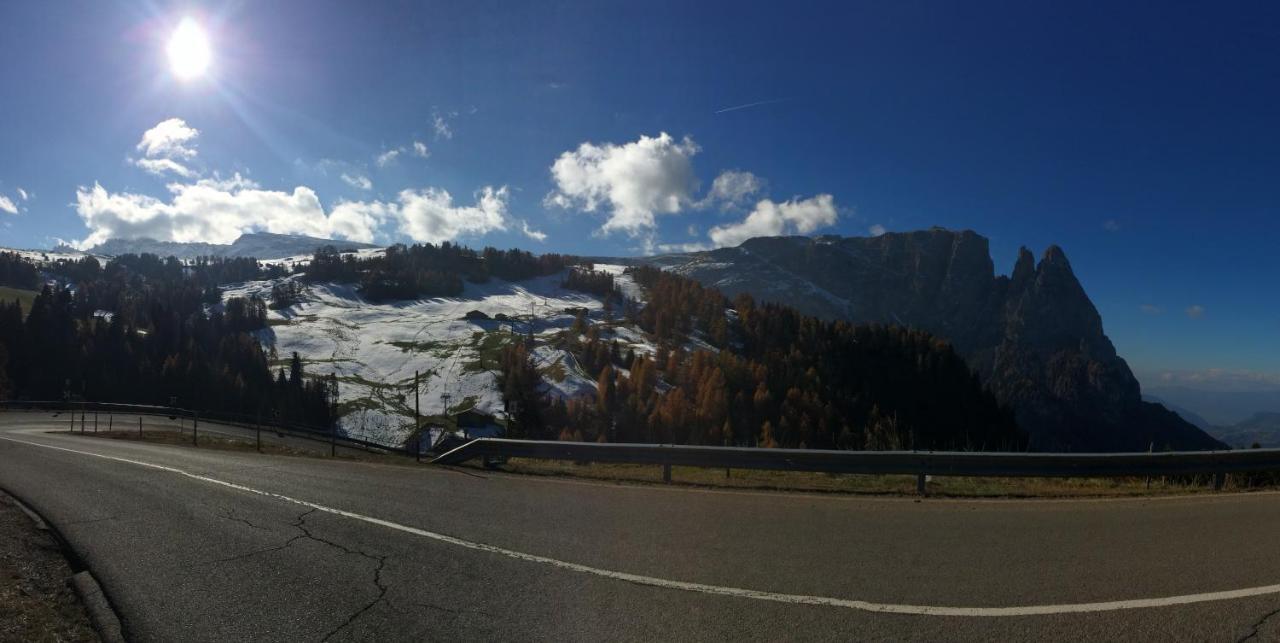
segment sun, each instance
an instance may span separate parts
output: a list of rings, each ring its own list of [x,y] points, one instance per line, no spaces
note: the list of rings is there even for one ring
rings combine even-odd
[[[167,52],[172,72],[180,79],[192,79],[203,75],[211,64],[212,52],[209,40],[205,32],[197,22],[190,18],[184,18],[174,31],[167,45]]]

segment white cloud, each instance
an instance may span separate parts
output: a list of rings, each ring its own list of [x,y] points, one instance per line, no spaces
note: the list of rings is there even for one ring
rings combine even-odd
[[[172,173],[184,178],[194,178],[197,173],[186,166],[171,159],[165,158],[149,159],[151,158],[139,158],[134,161],[135,165],[151,174],[162,176],[167,173]]]
[[[355,188],[363,190],[371,190],[373,186],[371,180],[366,176],[359,174],[352,175],[343,172],[339,177],[347,184]]]
[[[1181,386],[1208,391],[1228,392],[1233,391],[1269,391],[1280,390],[1280,373],[1242,369],[1234,369],[1211,367],[1200,369],[1169,370],[1143,374],[1142,380],[1144,384],[1157,384],[1161,386]]]
[[[794,199],[781,203],[776,203],[769,199],[761,200],[747,217],[739,223],[714,227],[709,234],[716,247],[735,246],[750,238],[764,236],[775,236],[783,234],[807,234],[820,227],[834,224],[838,216],[832,195],[820,194],[805,200]]]
[[[887,232],[886,228],[880,224],[873,224],[868,228],[868,232],[874,237],[882,236]]]
[[[302,234],[327,238],[336,235],[353,239],[369,239],[374,231],[360,227],[361,222],[342,219],[336,222],[327,217],[314,190],[300,185],[291,192],[261,190],[255,183],[236,174],[228,180],[206,179],[189,184],[173,183],[167,186],[171,196],[169,201],[135,193],[110,193],[96,182],[92,188],[82,187],[77,190],[76,209],[91,233],[75,245],[84,249],[112,238],[148,237],[165,241],[231,243],[242,233],[259,230],[284,234]]]
[[[412,144],[413,154],[421,158],[427,158],[430,156],[430,152],[426,144],[420,141],[414,141]]]
[[[695,242],[689,243],[678,243],[658,244],[653,248],[663,253],[688,253],[709,250],[712,248],[709,244]]]
[[[21,187],[18,187],[16,190],[21,200],[25,201],[29,200],[31,195]]]
[[[1205,308],[1197,303],[1186,308],[1185,312],[1188,317],[1192,319],[1200,319],[1205,313]]]
[[[457,116],[457,112],[453,112],[443,115],[433,110],[432,123],[436,138],[452,139],[453,133],[449,120]]]
[[[6,196],[0,194],[0,211],[6,212],[14,215],[18,214],[18,209],[12,200]]]
[[[189,126],[181,118],[171,118],[161,122],[144,133],[139,143],[135,146],[136,150],[142,153],[144,157],[131,161],[136,165],[149,173],[160,176],[169,172],[185,178],[192,178],[198,174],[184,163],[198,156],[194,146],[200,131]]]
[[[476,204],[469,206],[454,206],[452,197],[446,190],[433,188],[418,190],[405,190],[399,193],[400,206],[397,213],[400,220],[400,232],[418,242],[437,243],[454,239],[460,236],[472,234],[479,235],[506,229],[506,214],[509,189],[504,186],[500,188],[486,187],[475,194]]]
[[[1113,219],[1107,219],[1102,225],[1103,229],[1109,232],[1117,232],[1121,229],[1121,225],[1117,220]]]
[[[380,167],[385,167],[394,163],[395,163],[400,154],[404,151],[403,148],[396,148],[384,152],[375,158],[375,162]]]
[[[377,232],[385,221],[397,215],[396,204],[388,204],[377,201],[371,202],[349,202],[343,201],[332,207],[329,217],[329,224],[334,235],[353,241],[368,243],[372,243]]]
[[[141,140],[135,148],[149,158],[155,158],[190,159],[196,157],[196,151],[187,145],[193,143],[199,135],[199,131],[189,126],[181,118],[171,118],[161,122],[144,133]]]
[[[656,137],[641,136],[638,140],[623,145],[582,143],[577,150],[565,152],[553,163],[551,172],[557,188],[545,198],[546,205],[566,208],[575,207],[589,213],[607,208],[609,217],[601,229],[605,234],[620,230],[634,237],[654,229],[657,214],[676,214],[693,204],[692,194],[697,185],[690,159],[699,152],[699,147],[688,136],[678,142],[665,132]]]
[[[1139,308],[1144,314],[1153,315],[1159,315],[1163,313],[1163,309],[1158,306],[1151,304],[1142,304]]]
[[[545,233],[532,229],[526,220],[521,220],[521,232],[529,238],[539,242],[544,242],[548,236]]]
[[[750,172],[733,170],[723,172],[713,180],[711,188],[700,204],[703,208],[718,204],[722,210],[740,207],[746,205],[752,197],[761,192],[764,187],[764,180]]]

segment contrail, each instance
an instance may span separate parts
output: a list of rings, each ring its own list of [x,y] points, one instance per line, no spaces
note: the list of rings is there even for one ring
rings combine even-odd
[[[715,111],[714,114],[719,114],[760,106],[784,102],[787,101],[792,100],[792,97],[782,98],[758,101],[740,105],[729,107]]]

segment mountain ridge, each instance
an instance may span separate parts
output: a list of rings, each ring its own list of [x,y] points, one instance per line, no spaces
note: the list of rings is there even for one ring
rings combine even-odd
[[[326,239],[301,235],[289,235],[264,232],[244,233],[231,244],[216,244],[201,242],[183,242],[159,241],[149,238],[123,239],[110,239],[87,250],[91,255],[116,256],[124,254],[155,254],[163,257],[172,256],[182,259],[213,256],[230,258],[251,257],[259,259],[276,259],[313,253],[319,247],[330,245],[341,251],[374,248],[379,246],[364,243]]]
[[[755,237],[736,247],[641,259],[716,287],[731,296],[744,293],[826,319],[899,324],[919,328],[949,340],[999,399],[1013,406],[1035,449],[1065,451],[1145,451],[1151,448],[1200,449],[1220,448],[1223,444],[1160,405],[1142,401],[1139,383],[1104,332],[1101,317],[1075,276],[1065,252],[1057,245],[1047,247],[1038,262],[1028,249],[1022,247],[1010,275],[996,275],[988,240],[975,232],[933,229],[868,237]]]

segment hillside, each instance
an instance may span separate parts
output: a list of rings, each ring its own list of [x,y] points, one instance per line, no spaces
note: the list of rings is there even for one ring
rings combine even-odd
[[[495,280],[482,284],[467,283],[458,297],[373,302],[361,296],[353,285],[328,282],[305,286],[299,303],[285,309],[268,311],[268,327],[256,333],[259,339],[279,356],[278,365],[297,351],[311,373],[337,375],[343,428],[350,435],[386,443],[398,443],[410,433],[414,411],[414,372],[420,372],[418,405],[424,418],[471,408],[493,416],[501,417],[504,403],[497,382],[498,360],[502,349],[527,332],[544,339],[570,327],[576,318],[566,308],[583,308],[597,315],[603,306],[599,298],[561,288],[559,275],[514,282]],[[570,396],[594,393],[595,382],[584,376],[569,353],[543,344],[535,352],[551,393]],[[289,277],[278,280],[256,281],[225,288],[224,299],[254,295],[268,297],[274,284],[298,278]],[[637,337],[630,345],[641,351],[653,349]],[[463,319],[471,311],[479,311],[491,319]]]
[[[873,238],[809,237],[754,238],[739,246],[697,253],[657,256],[646,261],[732,294],[747,293],[827,319],[899,324],[922,329],[950,340],[998,397],[1016,410],[1019,424],[1030,433],[1033,449],[1074,451],[1144,451],[1149,448],[1208,449],[1221,447],[1218,441],[1164,408],[1142,400],[1138,383],[1103,331],[1101,318],[1074,275],[1064,251],[1052,245],[1038,261],[1024,247],[1009,277],[995,274],[987,239],[973,232],[936,229],[888,234]]]

